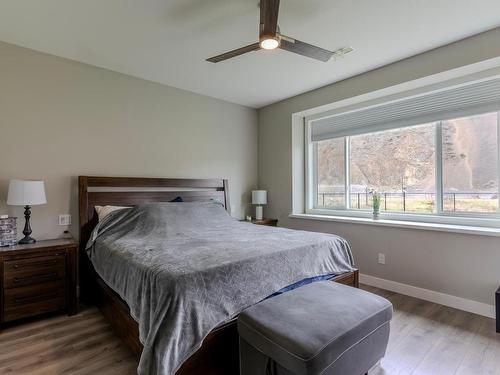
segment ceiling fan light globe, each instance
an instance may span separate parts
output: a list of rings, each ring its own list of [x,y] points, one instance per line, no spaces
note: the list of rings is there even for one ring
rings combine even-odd
[[[276,49],[279,45],[279,41],[275,38],[265,38],[260,41],[260,46],[262,49],[271,50]]]

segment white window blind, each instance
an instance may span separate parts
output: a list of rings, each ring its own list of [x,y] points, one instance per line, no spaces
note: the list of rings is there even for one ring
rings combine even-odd
[[[311,141],[317,141],[351,135],[416,125],[435,121],[455,118],[500,110],[500,78],[496,78],[477,82],[470,83],[401,99],[381,104],[336,114],[315,120],[311,120]]]

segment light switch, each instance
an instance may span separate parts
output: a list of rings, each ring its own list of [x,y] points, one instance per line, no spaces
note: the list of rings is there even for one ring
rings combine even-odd
[[[72,225],[71,224],[71,215],[69,214],[63,214],[59,215],[59,225],[64,226]]]
[[[378,256],[378,263],[381,264],[385,264],[385,254],[381,253],[379,253]]]

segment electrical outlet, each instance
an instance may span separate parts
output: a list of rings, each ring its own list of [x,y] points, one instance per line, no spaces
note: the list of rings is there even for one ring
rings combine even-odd
[[[381,264],[385,264],[385,254],[381,253],[378,253],[378,263]]]
[[[72,225],[71,224],[71,215],[69,214],[63,214],[59,215],[59,225],[64,226]]]

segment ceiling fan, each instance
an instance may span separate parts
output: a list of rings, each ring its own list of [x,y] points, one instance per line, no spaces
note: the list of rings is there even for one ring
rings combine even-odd
[[[206,61],[217,63],[246,53],[262,49],[271,50],[278,48],[304,56],[325,62],[329,60],[334,55],[342,55],[353,50],[349,47],[336,51],[330,51],[295,39],[281,34],[278,26],[279,0],[260,0],[260,17],[259,42],[254,43],[207,59]]]

